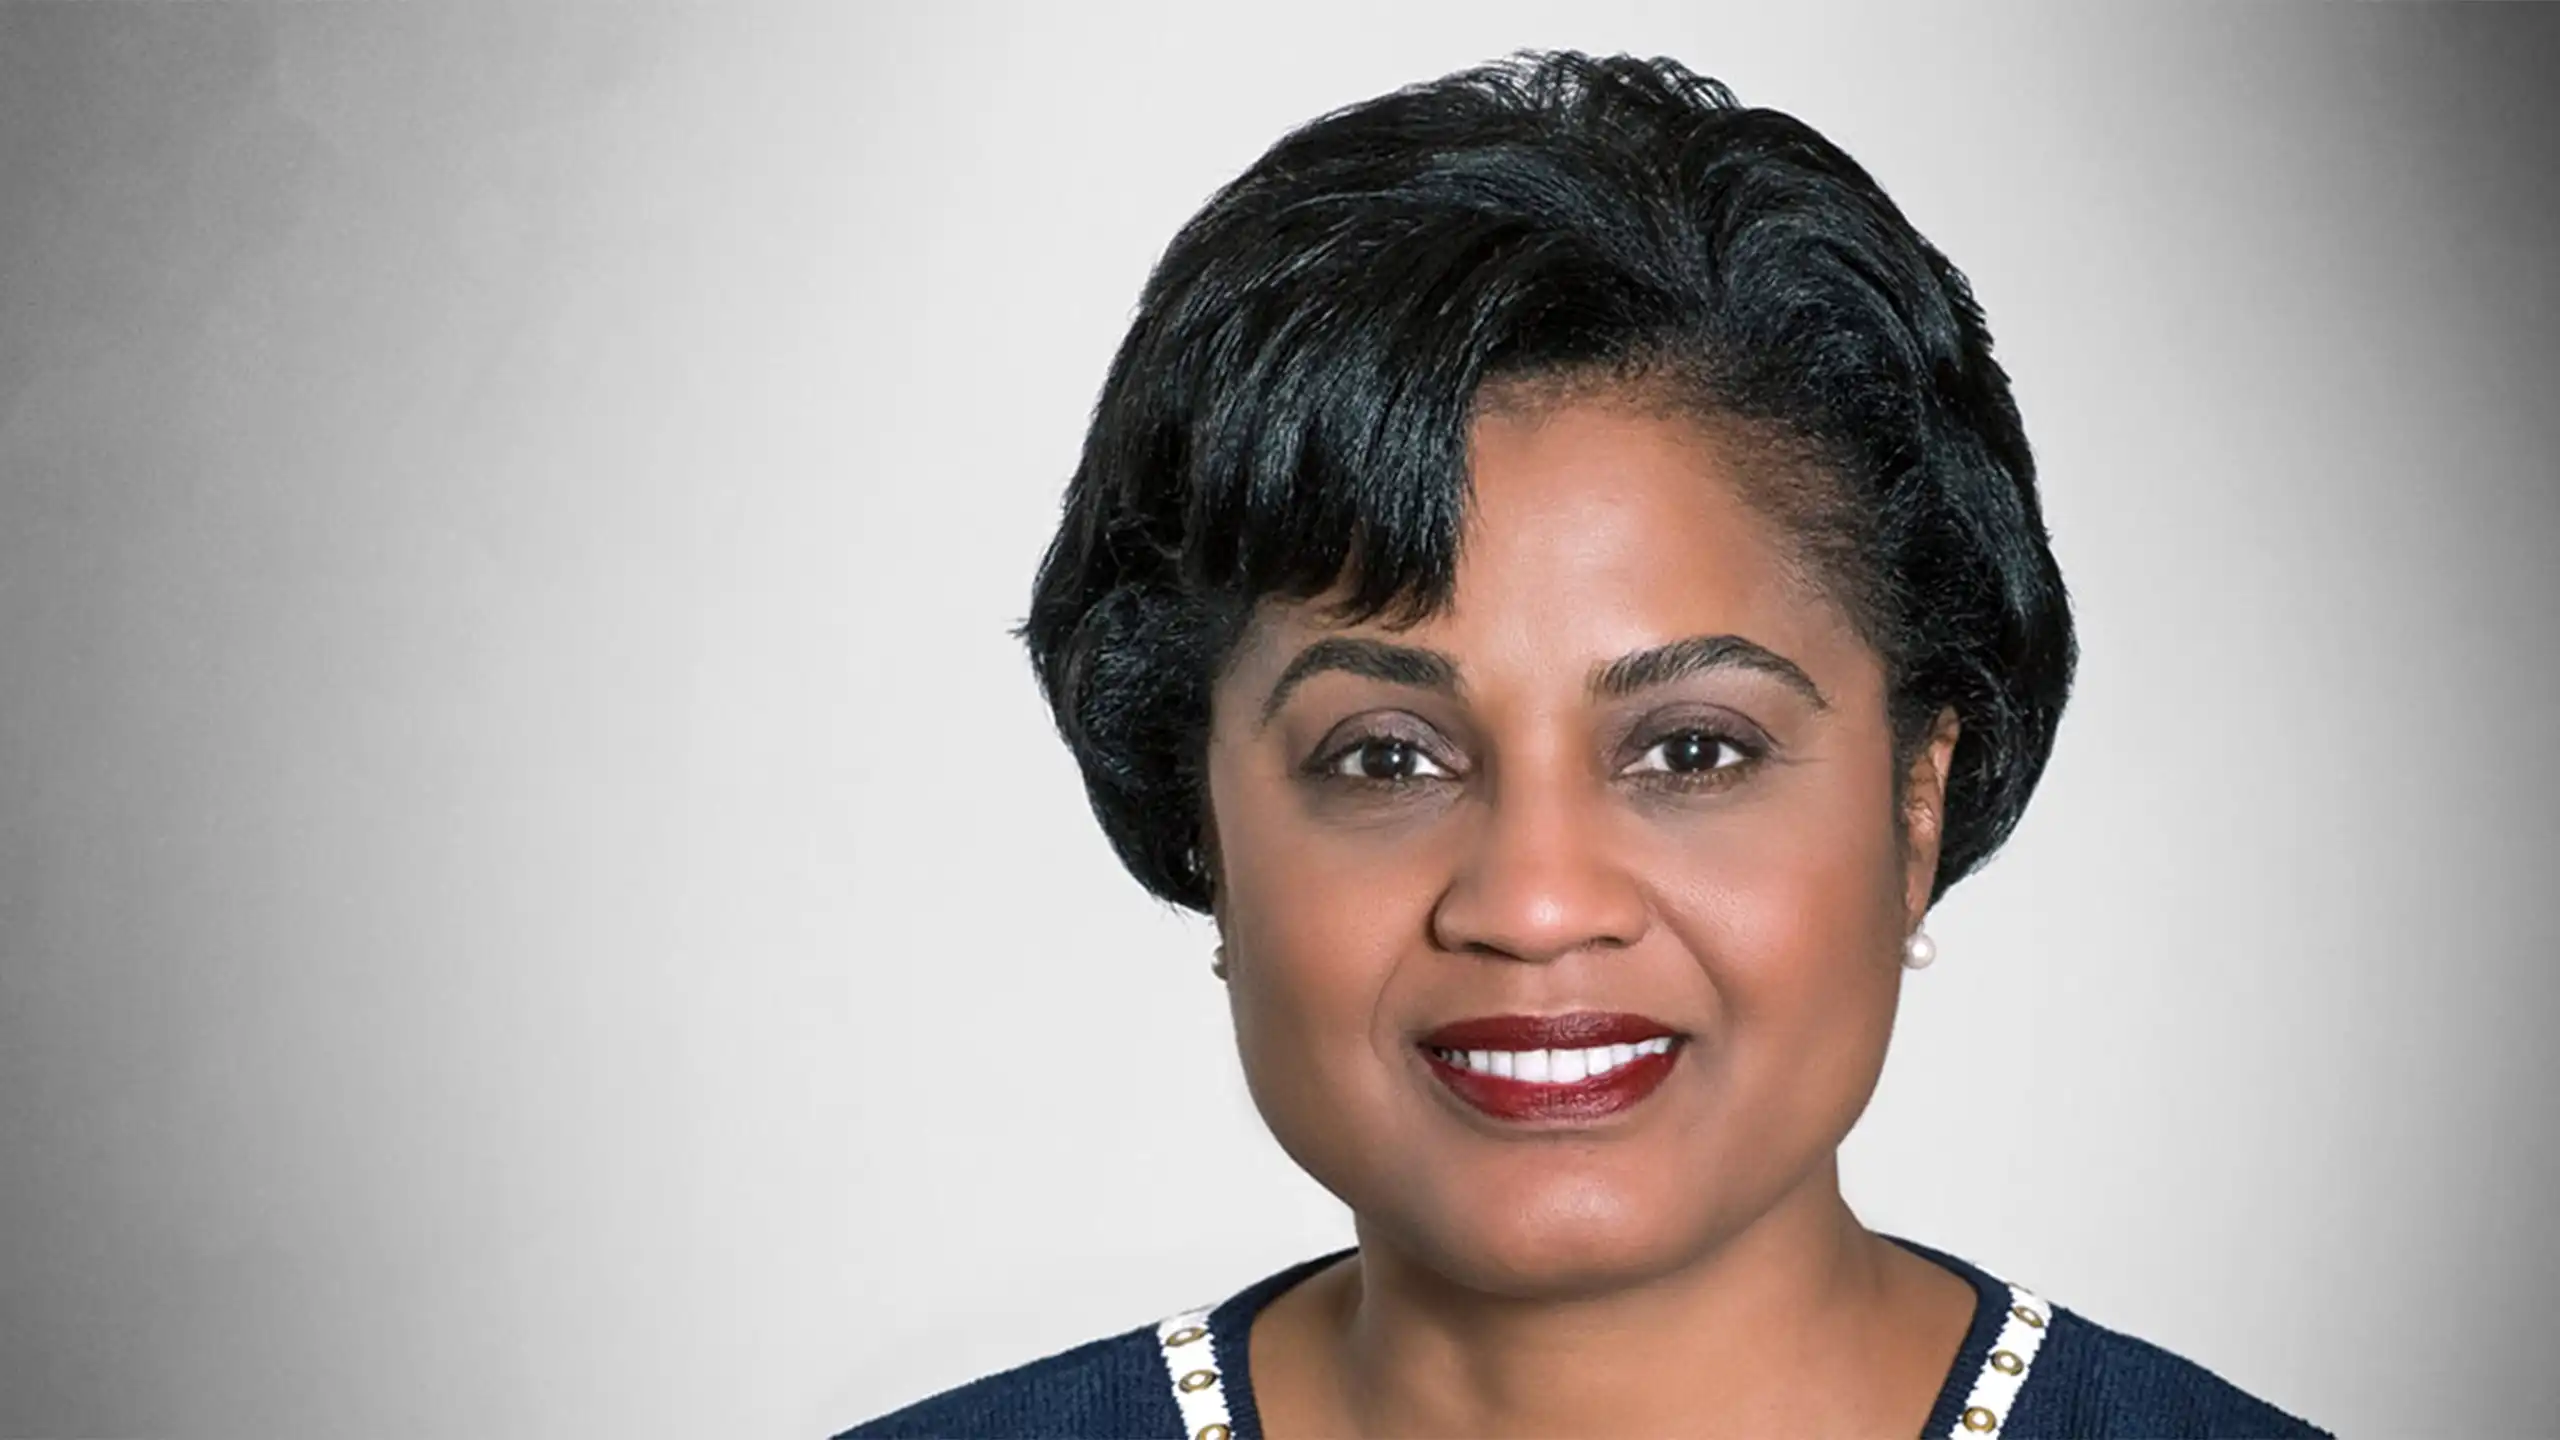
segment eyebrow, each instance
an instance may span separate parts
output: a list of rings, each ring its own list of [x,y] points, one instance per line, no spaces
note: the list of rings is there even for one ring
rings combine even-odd
[[[1297,686],[1315,674],[1336,671],[1454,696],[1460,689],[1457,664],[1442,652],[1359,637],[1330,637],[1316,641],[1297,654],[1277,680],[1262,707],[1261,723],[1267,726]]]
[[[1624,655],[1592,671],[1585,688],[1594,700],[1619,699],[1693,675],[1719,669],[1746,669],[1771,676],[1803,695],[1818,710],[1829,710],[1829,702],[1805,670],[1770,649],[1737,635],[1699,635]],[[1298,685],[1318,674],[1335,671],[1454,696],[1461,691],[1458,666],[1449,656],[1435,650],[1358,637],[1326,637],[1300,651],[1279,676],[1262,707],[1261,724],[1268,725]]]
[[[1695,636],[1626,655],[1593,672],[1587,688],[1594,699],[1620,698],[1692,675],[1718,669],[1745,669],[1768,675],[1796,690],[1818,710],[1829,710],[1829,701],[1807,673],[1782,655],[1740,636],[1721,634]]]

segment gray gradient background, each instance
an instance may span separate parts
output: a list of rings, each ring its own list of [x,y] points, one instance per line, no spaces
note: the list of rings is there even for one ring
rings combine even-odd
[[[1974,278],[2018,386],[2087,645],[2084,676],[2044,790],[2009,850],[1934,915],[1943,960],[1913,980],[1883,1089],[1844,1156],[1851,1198],[1870,1223],[1960,1252],[2327,1424],[2367,1436],[2555,1433],[2560,1057],[2560,285],[2559,10],[1734,11],[1664,4],[1183,7],[0,9],[0,1435],[815,1435],[974,1374],[1210,1298],[1347,1237],[1347,1218],[1269,1143],[1241,1088],[1202,923],[1158,910],[1112,864],[1005,628],[1018,617],[1094,392],[1148,264],[1186,213],[1291,122],[1525,44],[1674,53],[1833,134]]]

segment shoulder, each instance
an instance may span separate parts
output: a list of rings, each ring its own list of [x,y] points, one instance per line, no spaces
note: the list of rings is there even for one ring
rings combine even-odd
[[[1067,1437],[1181,1436],[1207,1431],[1229,1433],[1229,1390],[1244,1413],[1239,1428],[1252,1433],[1248,1339],[1253,1319],[1270,1300],[1301,1280],[1355,1252],[1343,1249],[1296,1264],[1259,1280],[1214,1306],[1203,1306],[970,1382],[845,1431],[835,1440],[919,1440],[923,1437],[970,1437],[974,1440],[1063,1440]]]
[[[962,1385],[844,1431],[836,1440],[920,1440],[924,1437],[971,1437],[975,1440],[1032,1440],[1179,1433],[1181,1419],[1166,1383],[1153,1327],[1143,1327],[1096,1340]]]
[[[2276,1437],[2280,1440],[2334,1440],[2327,1431],[2245,1391],[2197,1363],[2146,1340],[2107,1327],[2066,1308],[2055,1305],[2048,1335],[2005,1433],[2016,1440],[2045,1435],[2084,1437],[2193,1437],[2197,1440],[2235,1440],[2239,1437]]]
[[[1977,1315],[1927,1429],[1931,1435],[1965,1436],[1995,1431],[2006,1440],[2063,1437],[2085,1440],[2237,1440],[2250,1436],[2280,1440],[2334,1440],[2329,1432],[2239,1388],[2206,1368],[2155,1344],[2100,1324],[1962,1258],[1923,1243],[1891,1235],[1888,1239],[1945,1267],[1975,1286]]]

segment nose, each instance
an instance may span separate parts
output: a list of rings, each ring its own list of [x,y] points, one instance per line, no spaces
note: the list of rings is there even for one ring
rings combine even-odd
[[[1431,914],[1435,940],[1446,950],[1545,964],[1586,948],[1624,948],[1642,936],[1650,921],[1644,892],[1614,842],[1612,803],[1604,783],[1578,773],[1548,777],[1513,776],[1478,804],[1466,851]]]

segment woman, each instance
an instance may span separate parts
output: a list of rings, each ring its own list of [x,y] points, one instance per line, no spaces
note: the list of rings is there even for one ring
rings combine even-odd
[[[1473,70],[1327,116],[1285,138],[1186,226],[1153,276],[1103,393],[1022,637],[1117,853],[1153,893],[1213,915],[1248,1088],[1284,1149],[1353,1210],[1359,1246],[1261,1280],[1224,1302],[975,1382],[856,1429],[852,1435],[2319,1435],[2194,1365],[1919,1243],[1866,1230],[1840,1197],[1835,1154],[1878,1080],[1904,969],[1927,965],[1926,909],[2011,831],[2046,761],[2075,661],[2066,596],[2040,522],[2028,445],[1968,286],[1849,158],[1808,128],[1670,63],[1551,54]]]

